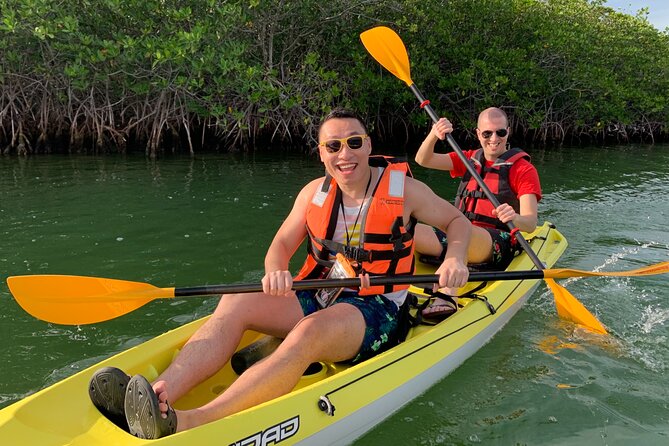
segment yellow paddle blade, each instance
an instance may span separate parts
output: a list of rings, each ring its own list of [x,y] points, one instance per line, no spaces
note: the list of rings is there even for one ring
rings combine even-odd
[[[410,76],[410,65],[407,52],[404,43],[396,32],[386,27],[380,26],[367,30],[360,34],[361,41],[367,50],[373,58],[394,75],[403,81],[410,87],[413,83]]]
[[[157,298],[164,297],[174,297],[174,288],[160,288],[144,283],[94,277],[59,275],[10,276],[7,281],[11,293],[22,308],[31,315],[48,322],[67,325],[91,324],[112,319],[130,312]]]
[[[558,316],[564,319],[580,325],[596,333],[607,334],[607,332],[603,325],[567,290],[552,279],[545,279],[545,281],[553,293]]]
[[[572,295],[563,287],[556,283],[553,279],[558,278],[585,277],[598,277],[600,276],[611,277],[645,276],[669,273],[669,262],[663,262],[656,264],[647,266],[633,270],[627,271],[605,272],[596,272],[571,269],[552,269],[543,271],[546,282],[553,292],[558,315],[562,318],[577,323],[594,332],[603,334],[607,333],[603,325]]]
[[[662,262],[657,264],[651,265],[633,270],[628,271],[608,272],[595,272],[572,269],[551,269],[544,270],[544,277],[557,279],[575,277],[615,276],[619,277],[655,275],[660,274],[669,273],[669,262]]]

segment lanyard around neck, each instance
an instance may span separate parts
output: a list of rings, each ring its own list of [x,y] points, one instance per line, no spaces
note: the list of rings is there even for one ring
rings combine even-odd
[[[341,210],[344,221],[344,226],[346,234],[346,245],[350,247],[350,240],[353,238],[358,220],[360,217],[363,207],[364,207],[366,198],[371,184],[372,173],[370,169],[370,174],[363,198],[362,202],[359,207],[358,212],[353,225],[351,234],[349,235],[347,222],[346,221],[346,214],[343,203],[343,199],[340,203]]]

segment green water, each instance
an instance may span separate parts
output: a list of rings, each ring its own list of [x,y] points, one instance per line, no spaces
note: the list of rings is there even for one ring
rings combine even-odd
[[[195,159],[179,158],[148,161],[140,157],[70,157],[0,158],[0,308],[0,365],[0,408],[116,353],[211,312],[216,303],[216,297],[156,301],[123,317],[105,323],[76,327],[51,325],[27,315],[12,299],[4,282],[6,276],[24,274],[77,274],[141,281],[160,286],[191,286],[216,283],[255,282],[261,278],[264,252],[300,187],[323,170],[316,159],[303,156],[263,156],[207,155]],[[557,319],[551,293],[542,285],[527,304],[495,338],[455,372],[355,443],[359,445],[413,444],[418,445],[520,444],[581,445],[669,444],[669,275],[645,277],[571,279],[560,282],[608,326],[613,337],[603,341]],[[572,148],[530,151],[543,179],[544,198],[540,204],[540,218],[552,221],[566,235],[571,245],[557,266],[591,270],[625,270],[669,260],[669,145],[655,146]],[[447,175],[414,167],[414,174],[445,196],[453,196],[456,182]]]

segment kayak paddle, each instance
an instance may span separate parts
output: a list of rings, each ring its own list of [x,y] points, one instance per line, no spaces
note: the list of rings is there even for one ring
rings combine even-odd
[[[363,32],[360,37],[363,44],[372,57],[386,69],[398,78],[406,83],[435,124],[439,119],[429,102],[422,95],[411,79],[409,58],[404,43],[396,32],[387,27],[379,26]],[[561,317],[582,325],[597,333],[606,334],[606,329],[575,297],[553,280],[547,278],[545,281],[553,292],[555,302],[558,314]],[[455,140],[450,133],[445,136],[448,143],[462,161],[471,175],[476,181],[488,200],[497,208],[500,204],[496,197],[489,189],[473,166],[465,156]],[[512,222],[506,222],[507,226],[535,265],[540,270],[544,270],[544,265],[532,250],[530,246]]]
[[[63,275],[25,275],[8,277],[7,281],[10,290],[16,300],[24,310],[35,317],[48,322],[67,325],[77,325],[97,323],[115,318],[131,312],[156,299],[182,297],[257,292],[262,291],[262,284],[256,283],[217,285],[176,288],[159,288],[147,283],[95,277]],[[604,276],[640,276],[661,274],[669,272],[669,261],[633,270],[618,272],[594,272],[571,269],[556,269],[489,272],[472,272],[469,276],[470,282]],[[439,275],[422,275],[396,276],[380,276],[370,277],[370,286],[381,285],[418,284],[438,283]],[[348,279],[318,279],[294,281],[293,290],[360,286],[360,278]]]

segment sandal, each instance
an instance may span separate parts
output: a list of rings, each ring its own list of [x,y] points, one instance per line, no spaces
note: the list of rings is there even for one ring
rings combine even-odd
[[[452,296],[441,294],[437,297],[444,301],[439,303],[431,302],[421,313],[423,319],[430,322],[437,323],[442,321],[457,311],[457,304]]]
[[[128,384],[124,403],[126,418],[129,428],[130,433],[135,436],[144,439],[155,439],[176,433],[177,422],[176,414],[173,408],[168,405],[167,418],[163,418],[159,406],[159,400],[150,383],[142,375],[135,375],[130,380]]]
[[[128,432],[128,427],[125,416],[124,403],[127,385],[130,379],[130,377],[120,369],[113,367],[104,367],[96,371],[92,376],[89,382],[88,390],[90,399],[96,408],[107,418],[119,427]]]

